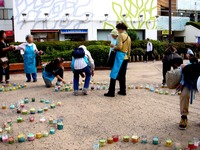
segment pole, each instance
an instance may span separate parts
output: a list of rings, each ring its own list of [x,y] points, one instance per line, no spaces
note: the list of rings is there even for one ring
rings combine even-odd
[[[172,40],[172,34],[171,36],[172,28],[172,13],[171,0],[169,0],[168,4],[169,2],[169,44],[171,44]]]

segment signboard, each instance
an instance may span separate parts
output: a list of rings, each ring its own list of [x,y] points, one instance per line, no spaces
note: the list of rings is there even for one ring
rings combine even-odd
[[[88,32],[88,30],[86,29],[63,29],[62,31],[61,29],[61,34],[87,34]]]
[[[6,36],[13,36],[13,31],[12,30],[9,30],[5,31]]]
[[[189,10],[196,11],[200,11],[200,0],[177,0],[177,9],[180,10]]]
[[[0,7],[4,7],[4,0],[0,0]]]
[[[163,30],[162,33],[162,35],[168,35],[169,34],[169,30]],[[171,33],[172,35],[172,30]]]

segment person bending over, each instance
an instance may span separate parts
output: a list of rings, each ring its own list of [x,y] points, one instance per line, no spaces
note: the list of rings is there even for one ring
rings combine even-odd
[[[45,66],[43,71],[42,74],[43,79],[47,88],[53,87],[52,86],[52,82],[56,76],[57,79],[57,81],[56,85],[58,86],[62,86],[62,82],[63,84],[67,84],[66,83],[63,78],[64,70],[63,64],[64,60],[63,58],[56,58],[56,59],[52,61]]]

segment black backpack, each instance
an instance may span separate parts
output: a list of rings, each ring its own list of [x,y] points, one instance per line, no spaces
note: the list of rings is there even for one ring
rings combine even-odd
[[[72,51],[72,55],[75,59],[80,58],[84,58],[85,56],[85,52],[83,48],[75,48],[73,52]]]

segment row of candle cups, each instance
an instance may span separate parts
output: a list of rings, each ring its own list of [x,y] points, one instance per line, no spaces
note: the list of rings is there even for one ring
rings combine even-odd
[[[111,144],[119,141],[120,139],[121,138],[117,135],[113,135],[113,136],[106,139],[100,139],[99,142],[94,144],[93,147],[94,149],[99,147],[103,147],[107,144]],[[139,142],[143,144],[145,144],[149,141],[147,141],[147,137],[148,136],[144,135],[140,138],[139,136],[135,135],[134,135],[131,137],[126,135],[125,137],[124,135],[122,141],[125,142],[129,142],[131,141],[133,143],[139,143]],[[165,144],[166,147],[172,147],[174,144],[174,150],[181,150],[182,148],[181,144],[179,143],[174,143],[173,145],[173,141],[170,139],[166,139]],[[197,138],[193,138],[193,140],[189,141],[188,144],[188,148],[193,149],[198,148],[199,146],[199,139]],[[150,142],[154,145],[157,145],[161,143],[158,138],[159,137],[153,137],[152,142]]]

